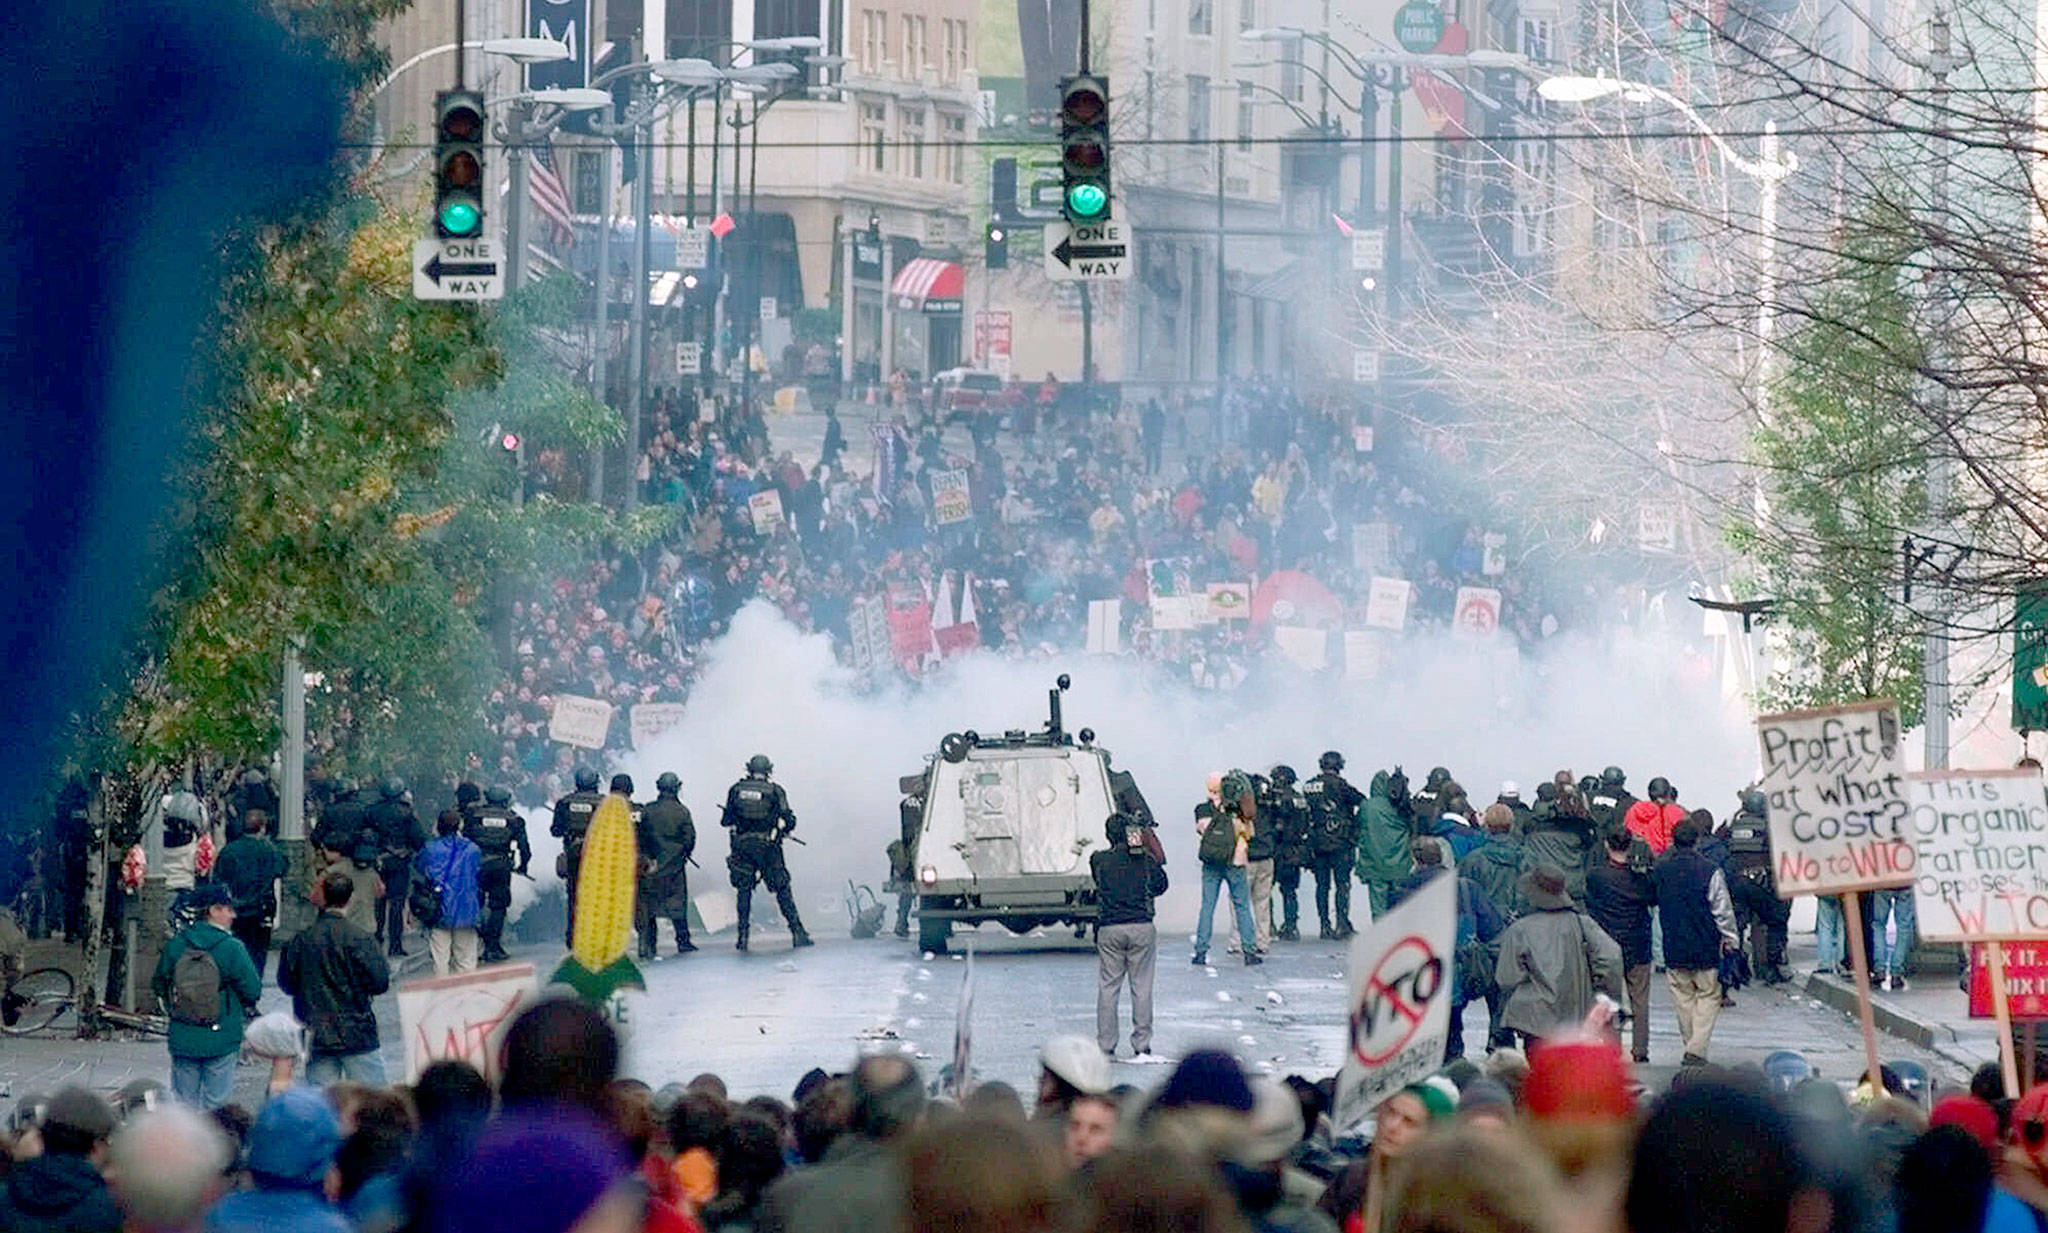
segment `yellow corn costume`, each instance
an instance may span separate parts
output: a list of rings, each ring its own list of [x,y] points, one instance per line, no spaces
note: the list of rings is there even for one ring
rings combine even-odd
[[[585,999],[602,1003],[619,987],[645,988],[643,976],[627,954],[634,918],[638,863],[637,841],[627,798],[615,793],[607,796],[596,811],[585,838],[577,874],[576,914],[570,954],[554,973],[553,981],[569,985]]]

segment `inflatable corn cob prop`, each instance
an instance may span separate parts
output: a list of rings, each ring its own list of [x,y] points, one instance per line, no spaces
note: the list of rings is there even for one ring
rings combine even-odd
[[[638,861],[637,844],[628,802],[623,796],[611,794],[598,806],[586,836],[577,873],[576,913],[571,951],[554,974],[553,981],[567,984],[588,1001],[602,1002],[621,987],[645,988],[643,977],[627,954],[634,918]]]

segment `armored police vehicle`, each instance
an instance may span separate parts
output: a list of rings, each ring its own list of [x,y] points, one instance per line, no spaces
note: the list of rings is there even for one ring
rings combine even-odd
[[[1109,752],[1095,746],[1093,730],[1082,728],[1078,742],[1062,726],[1061,695],[1072,683],[1063,673],[1049,696],[1049,719],[1042,731],[1011,730],[997,737],[966,731],[945,736],[924,777],[922,818],[911,854],[921,949],[944,952],[952,925],[994,921],[1021,935],[1040,926],[1071,924],[1082,932],[1097,913],[1089,856],[1105,847],[1104,820],[1120,806],[1151,821],[1129,775],[1111,770]]]

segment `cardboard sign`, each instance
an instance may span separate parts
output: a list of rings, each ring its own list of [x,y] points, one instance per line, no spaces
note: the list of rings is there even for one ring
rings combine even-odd
[[[1500,622],[1502,599],[1500,591],[1490,588],[1460,587],[1457,593],[1452,624],[1452,634],[1457,637],[1476,640],[1489,639],[1497,633]]]
[[[1160,631],[1181,631],[1194,629],[1197,623],[1195,611],[1196,601],[1194,597],[1183,595],[1162,595],[1153,597],[1150,604],[1151,622],[1154,629]],[[1206,612],[1206,596],[1199,602]]]
[[[499,1064],[503,1037],[514,1017],[538,995],[533,965],[520,963],[487,967],[456,975],[421,979],[397,986],[396,995],[406,1051],[407,1083],[416,1083],[426,1066],[441,1060],[461,1060],[475,1067],[492,1084],[500,1078]]]
[[[935,522],[940,525],[954,524],[970,519],[973,515],[967,471],[961,470],[940,470],[932,472],[932,505]]]
[[[1498,577],[1505,574],[1507,565],[1505,552],[1506,534],[1489,532],[1482,535],[1482,575],[1489,577]]]
[[[1758,786],[1767,795],[1777,891],[1782,898],[1906,886],[1915,880],[1916,859],[1905,775],[1900,759],[1897,705],[1889,701],[1873,701],[1817,710],[1761,716],[1757,720],[1763,774]]]
[[[1088,653],[1114,655],[1120,653],[1121,611],[1121,600],[1096,600],[1089,603],[1086,649]]]
[[[2015,943],[2004,945],[2004,970],[2010,1019],[2015,1020],[2048,1020],[2048,944]],[[1986,945],[1969,946],[1969,1016],[1973,1018],[1995,1018]]]
[[[1374,576],[1371,580],[1364,622],[1369,627],[1398,633],[1404,629],[1408,607],[1412,596],[1412,585],[1405,579]]]
[[[555,695],[550,721],[550,738],[561,743],[588,749],[603,749],[615,707],[610,704],[596,699],[567,695]]]
[[[758,535],[772,535],[784,522],[784,512],[779,490],[769,489],[754,494],[748,498],[748,507],[753,526]]]
[[[1273,628],[1274,644],[1279,653],[1298,667],[1310,671],[1318,671],[1326,667],[1328,654],[1328,631],[1317,628],[1278,625]]]
[[[1349,1023],[1331,1118],[1340,1135],[1365,1120],[1391,1094],[1435,1072],[1442,1064],[1455,988],[1456,878],[1440,876],[1425,884],[1352,941],[1350,950]]]
[[[1236,620],[1249,619],[1251,612],[1251,586],[1246,583],[1210,583],[1206,589],[1208,614],[1210,621]]]
[[[1375,431],[1372,425],[1365,424],[1356,424],[1351,428],[1354,450],[1359,453],[1371,453],[1374,448]]]
[[[630,735],[634,749],[645,750],[656,737],[680,723],[686,713],[684,703],[647,703],[633,706],[629,712]]]
[[[2037,770],[1930,772],[1913,776],[1910,785],[1912,831],[1917,867],[1914,896],[1919,934],[1929,941],[1970,941],[2048,938],[2048,870],[2036,858],[2048,845],[2048,793]],[[2008,965],[2020,948],[2008,948]]]
[[[1383,521],[1353,524],[1352,531],[1352,546],[1353,568],[1362,571],[1375,571],[1392,563],[1394,529],[1391,523]]]
[[[1372,630],[1349,630],[1344,633],[1345,676],[1346,680],[1363,680],[1377,678],[1382,661],[1384,636]]]

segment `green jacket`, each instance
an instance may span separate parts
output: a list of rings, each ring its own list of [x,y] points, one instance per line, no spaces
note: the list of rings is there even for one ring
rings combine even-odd
[[[1391,800],[1389,773],[1382,771],[1375,774],[1366,800],[1359,810],[1359,844],[1356,860],[1356,870],[1361,882],[1398,882],[1414,870],[1414,863],[1410,848],[1411,833],[1407,821]]]
[[[171,1020],[168,1030],[169,1051],[173,1057],[208,1060],[240,1052],[246,1021],[261,997],[262,980],[242,943],[210,922],[202,921],[183,930],[165,945],[152,979],[152,988],[160,1003],[168,1003],[174,969],[179,957],[194,944],[210,950],[220,971],[222,987],[222,1015],[218,1024],[210,1028]]]

